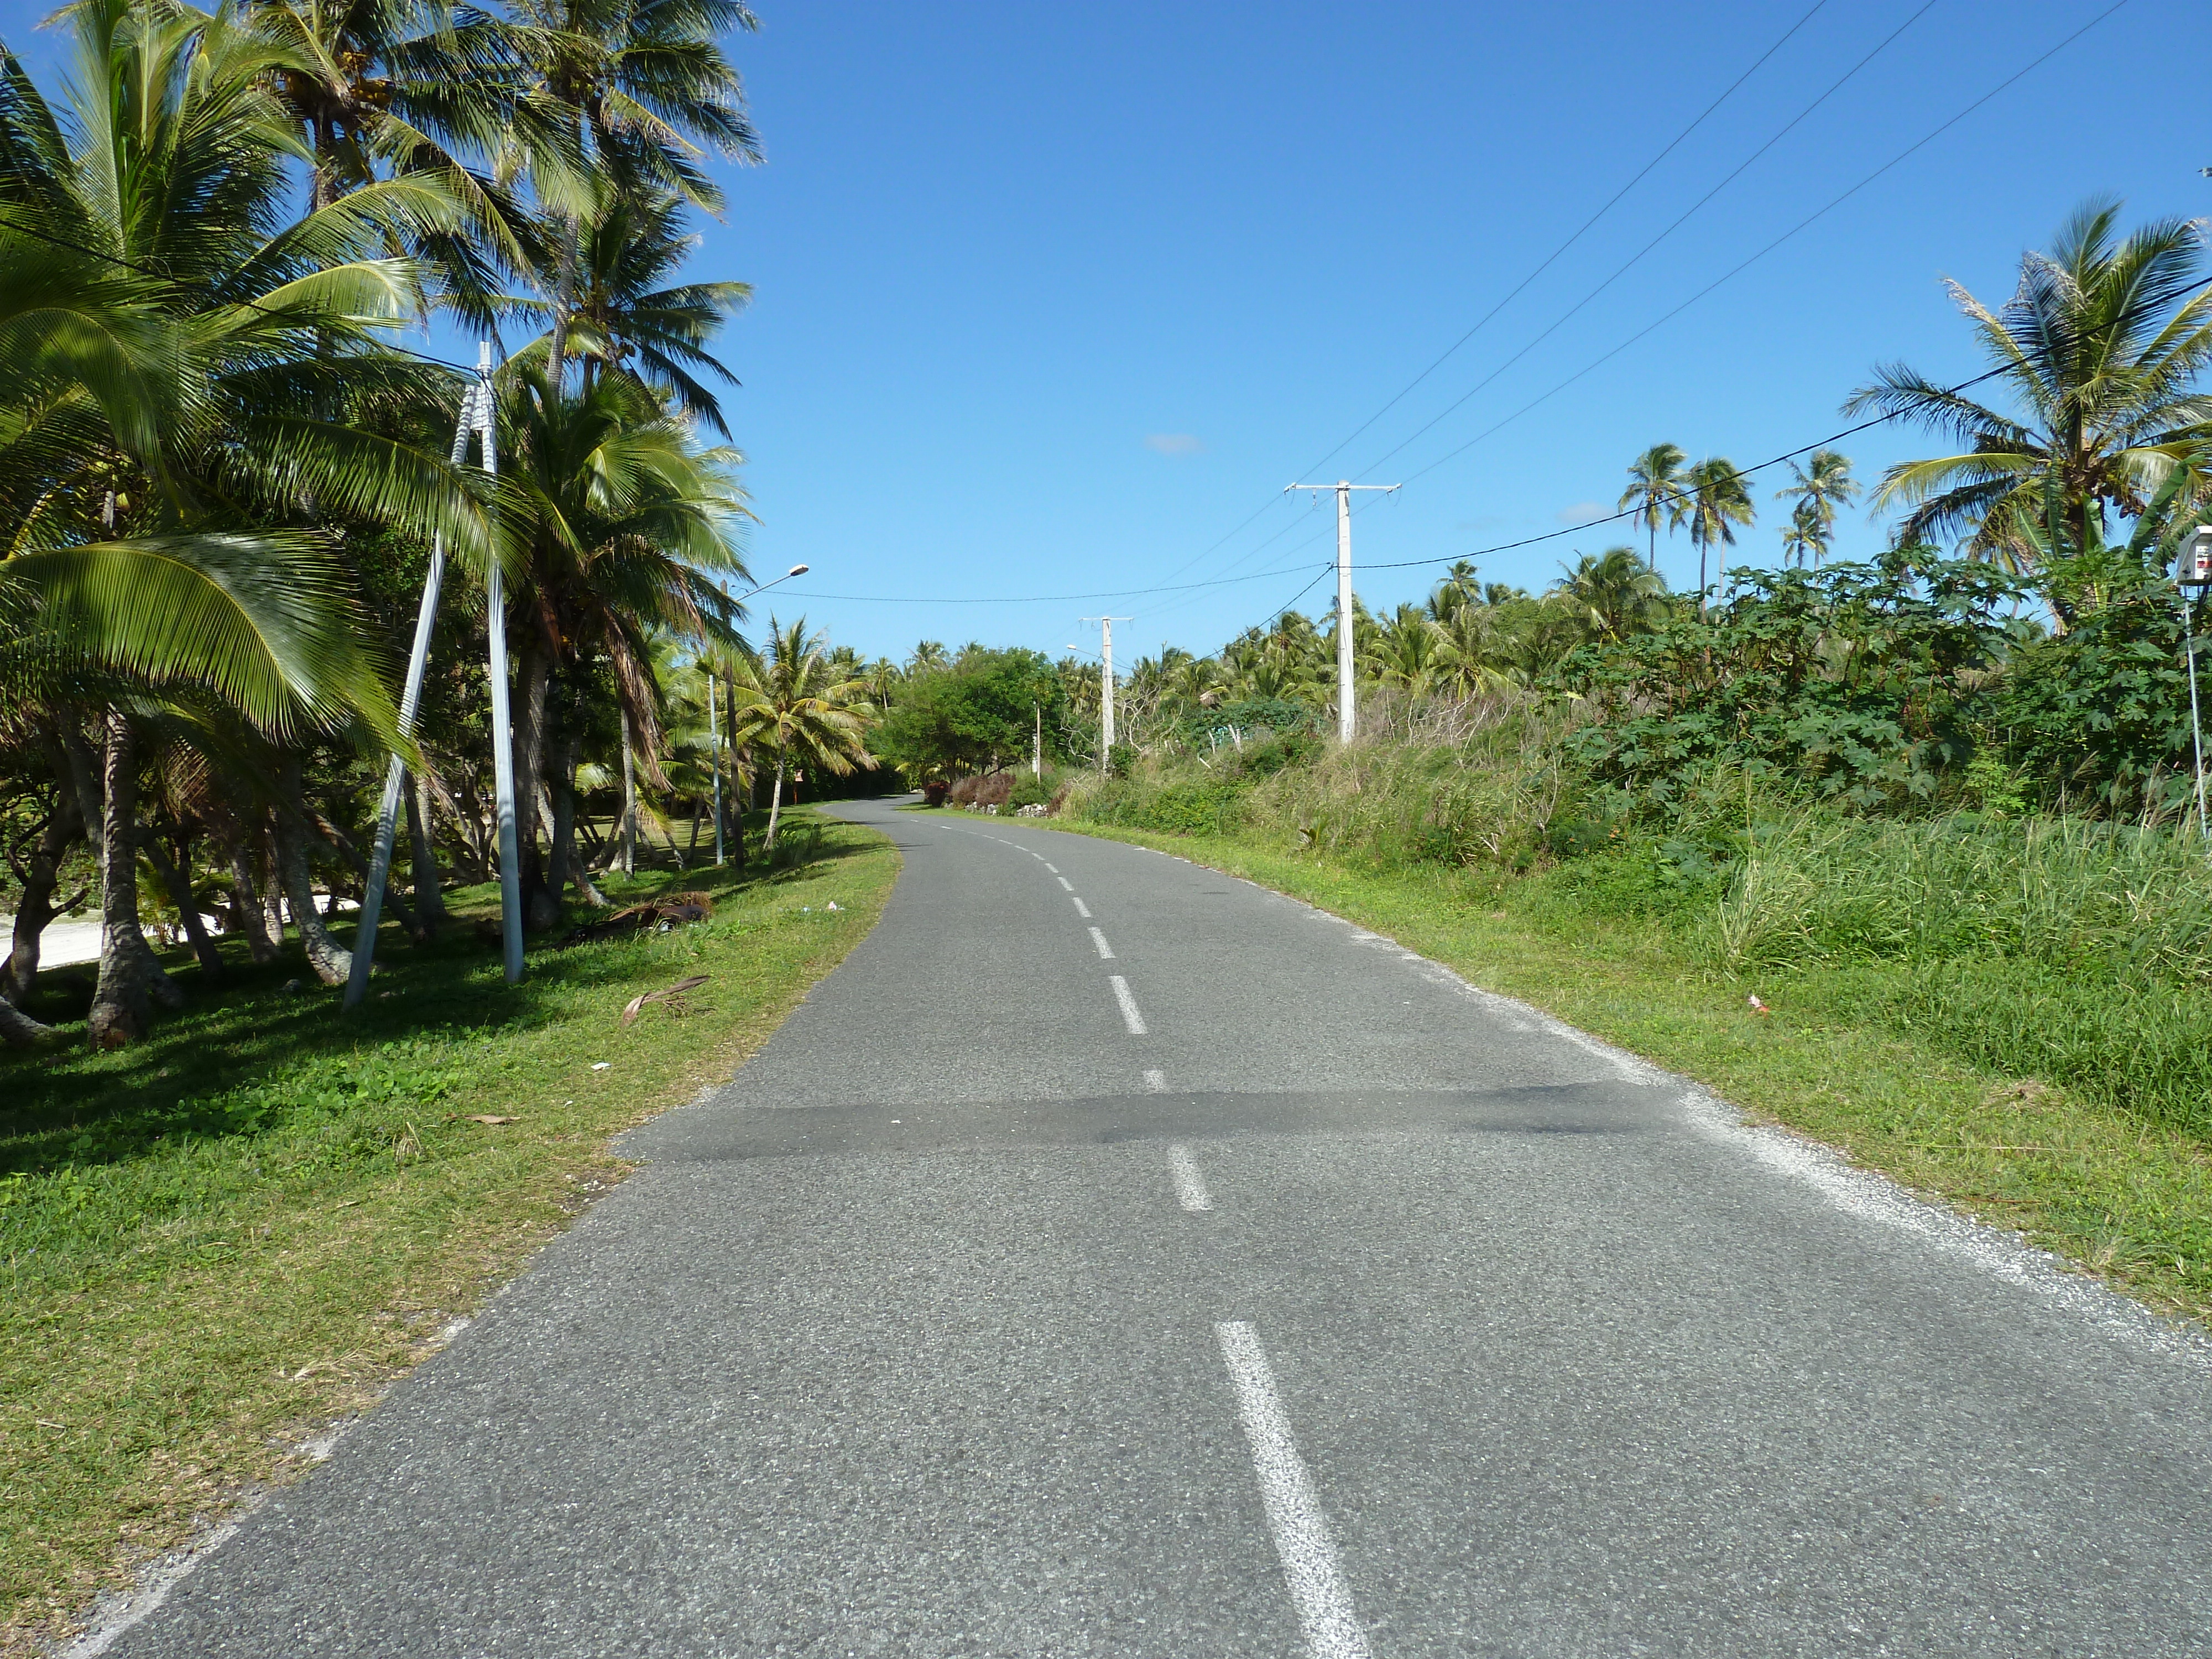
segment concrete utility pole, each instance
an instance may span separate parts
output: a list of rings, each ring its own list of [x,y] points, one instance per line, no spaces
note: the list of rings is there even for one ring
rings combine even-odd
[[[381,907],[393,850],[397,818],[406,769],[405,761],[396,752],[390,759],[353,951],[350,974],[341,1006],[349,1010],[362,1001],[368,988]],[[441,590],[445,558],[441,532],[434,536],[399,709],[400,733],[411,736],[416,723],[422,687]],[[486,389],[481,379],[464,394],[449,460],[456,468],[465,461],[469,441],[491,418],[483,402]]]
[[[509,984],[520,981],[524,969],[522,917],[520,906],[512,726],[501,572],[495,555],[489,562],[487,578],[487,613],[489,680],[494,738],[495,811],[500,856],[505,977]],[[480,342],[478,403],[483,471],[497,477],[495,405],[491,382],[491,346]]]
[[[1334,485],[1295,483],[1286,487],[1285,493],[1302,489],[1317,491],[1332,489],[1336,492],[1338,531],[1338,665],[1340,742],[1350,744],[1356,732],[1353,672],[1352,609],[1349,495],[1357,489],[1389,494],[1402,486],[1396,484],[1387,486],[1357,484],[1340,480]]]
[[[1042,772],[1042,720],[1041,702],[1033,705],[1035,714],[1035,729],[1033,737],[1032,765],[1033,776],[1041,781]]]
[[[1079,619],[1085,622],[1098,622],[1102,626],[1102,723],[1101,773],[1110,772],[1110,751],[1115,743],[1113,661],[1111,642],[1111,623],[1116,620],[1127,621],[1134,618],[1103,617],[1097,618],[1085,617]]]

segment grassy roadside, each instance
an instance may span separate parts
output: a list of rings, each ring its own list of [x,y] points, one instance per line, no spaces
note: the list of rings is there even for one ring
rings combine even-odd
[[[1054,826],[1169,851],[1325,908],[1447,964],[1479,986],[1516,997],[1710,1087],[1754,1116],[1805,1133],[1910,1187],[2067,1256],[2166,1314],[2202,1320],[2212,1312],[2212,1154],[2203,1139],[2025,1077],[2008,1075],[1913,1032],[1911,1017],[1884,1018],[1921,1000],[1899,992],[1907,969],[1879,965],[1741,976],[1686,960],[1677,939],[1647,922],[1589,915],[1536,880],[1505,884],[1430,866],[1388,874],[1357,872],[1236,836],[1163,834],[1069,819]],[[1753,993],[1774,1012],[1763,1017],[1747,1005]]]
[[[261,971],[243,966],[135,1050],[95,1056],[78,1046],[0,1064],[0,1652],[29,1652],[65,1631],[94,1592],[206,1521],[243,1490],[297,1474],[320,1427],[361,1411],[624,1170],[606,1151],[607,1138],[726,1075],[873,924],[899,867],[896,851],[875,832],[800,817],[804,860],[775,871],[640,877],[617,902],[669,890],[712,892],[713,920],[664,933],[532,953],[524,984],[510,988],[476,921],[496,917],[496,890],[463,890],[440,943],[419,950],[387,928],[369,1003],[342,1019],[334,990],[286,991],[298,959]],[[630,998],[701,973],[708,982],[618,1024]]]

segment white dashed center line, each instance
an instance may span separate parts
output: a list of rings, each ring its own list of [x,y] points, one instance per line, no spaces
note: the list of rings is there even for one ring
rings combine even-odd
[[[1049,873],[1059,874],[1055,867],[1048,861],[1043,866]]]
[[[1114,959],[1115,953],[1100,929],[1093,926],[1088,931],[1101,959]]]
[[[1169,1162],[1182,1210],[1193,1212],[1210,1211],[1212,1206],[1201,1174],[1187,1146],[1174,1145],[1169,1147]]]
[[[1064,890],[1072,892],[1073,891],[1072,884],[1064,876],[1056,878]]]
[[[1143,1074],[1147,1091],[1153,1093],[1166,1092],[1167,1085],[1164,1072],[1158,1069],[1146,1069]]]
[[[1117,975],[1109,976],[1129,1034],[1144,1036],[1147,1031],[1146,1024],[1124,977]]]
[[[1221,1352],[1237,1392],[1241,1415],[1269,1525],[1312,1659],[1370,1659],[1370,1650],[1355,1611],[1312,1480],[1296,1447],[1267,1359],[1251,1324],[1234,1321],[1215,1326]]]
[[[1085,903],[1079,897],[1074,897],[1073,902],[1080,916],[1088,919],[1092,915]]]

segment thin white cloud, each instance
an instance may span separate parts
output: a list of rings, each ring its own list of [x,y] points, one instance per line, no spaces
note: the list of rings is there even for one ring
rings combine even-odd
[[[1555,515],[1560,523],[1570,525],[1583,524],[1605,517],[1608,512],[1606,507],[1595,501],[1583,501],[1562,509]]]
[[[1195,435],[1186,434],[1153,434],[1146,435],[1143,441],[1146,447],[1163,456],[1177,457],[1201,453],[1205,447],[1203,441]]]

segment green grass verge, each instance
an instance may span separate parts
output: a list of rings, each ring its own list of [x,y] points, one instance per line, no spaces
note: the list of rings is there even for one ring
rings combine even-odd
[[[504,985],[496,946],[496,890],[463,890],[441,940],[424,949],[386,929],[368,1003],[341,1016],[336,990],[283,988],[302,971],[296,956],[264,970],[239,964],[221,993],[202,993],[180,972],[193,1003],[136,1049],[94,1055],[79,1045],[0,1065],[0,1651],[29,1651],[67,1629],[94,1593],[219,1512],[244,1489],[282,1480],[307,1466],[301,1447],[324,1425],[361,1411],[624,1169],[606,1151],[609,1136],[723,1079],[872,927],[899,868],[896,851],[874,831],[801,817],[802,861],[773,872],[696,871],[615,884],[617,903],[664,890],[708,890],[716,900],[711,921],[617,942],[532,949],[523,984]],[[707,983],[619,1024],[629,999],[698,973]]]
[[[2202,1320],[2212,1312],[2212,1152],[2201,1137],[2131,1115],[2083,1091],[2051,1087],[2034,1074],[2052,1039],[2037,1018],[2044,987],[1950,966],[1930,971],[1900,963],[1732,975],[1688,957],[1680,938],[1651,921],[1595,914],[1545,877],[1516,882],[1432,866],[1362,872],[1227,835],[1176,836],[1060,819],[1054,826],[1170,851],[1317,905],[1452,967],[1478,986],[1513,996],[1711,1088],[1755,1118],[1803,1132],[1913,1188],[2062,1254],[2166,1314]],[[1954,1022],[1942,1015],[1945,995],[2010,998],[2020,1039],[2008,1051],[1988,1041],[1990,1021]],[[1760,1016],[1747,1002],[1754,992],[1774,1012]]]

